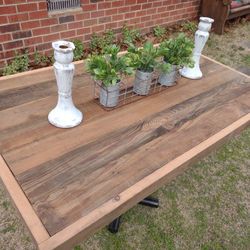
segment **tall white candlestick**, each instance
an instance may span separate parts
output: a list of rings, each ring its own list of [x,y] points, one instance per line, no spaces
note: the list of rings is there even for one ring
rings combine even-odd
[[[65,41],[58,41],[52,43],[54,51],[54,59],[55,57],[54,69],[56,77],[58,90],[58,101],[56,107],[49,113],[48,118],[49,122],[53,125],[60,128],[69,128],[74,127],[80,124],[83,118],[82,114],[74,105],[72,98],[72,84],[74,72],[74,64],[72,63],[73,59],[73,51],[75,47],[73,43]]]
[[[180,74],[185,77],[191,79],[198,79],[202,78],[202,73],[200,67],[200,59],[202,51],[209,37],[209,31],[211,30],[212,24],[215,21],[211,18],[205,17],[201,17],[199,22],[198,29],[195,34],[195,47],[193,53],[193,59],[195,64],[193,68],[188,67],[184,67],[184,68],[180,70]]]

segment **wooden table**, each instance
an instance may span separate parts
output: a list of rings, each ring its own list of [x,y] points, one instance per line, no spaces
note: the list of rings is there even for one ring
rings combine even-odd
[[[250,117],[250,78],[203,56],[202,63],[204,79],[193,81],[182,78],[178,85],[160,93],[110,112],[105,111],[92,100],[91,83],[89,76],[85,74],[75,77],[73,94],[76,104],[84,113],[84,123],[73,129],[59,129],[50,125],[47,120],[47,114],[55,106],[57,95],[53,73],[47,74],[43,70],[38,74],[25,74],[21,77],[0,80],[0,175],[5,186],[31,233],[39,249],[68,249],[117,217],[181,172],[189,165],[219,145],[227,138],[249,125]]]

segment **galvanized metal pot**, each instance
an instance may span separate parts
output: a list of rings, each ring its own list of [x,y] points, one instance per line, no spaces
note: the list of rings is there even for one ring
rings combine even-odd
[[[119,99],[119,93],[120,83],[119,81],[116,85],[108,86],[109,87],[103,86],[101,86],[100,91],[100,97],[99,97],[101,105],[102,105],[106,107],[114,107],[118,105]]]
[[[177,65],[172,65],[171,68],[170,72],[166,73],[161,73],[159,77],[159,80],[158,80],[161,85],[167,86],[171,86],[175,85],[176,82],[179,76],[178,67]]]
[[[139,95],[148,95],[150,88],[150,84],[151,86],[153,72],[145,72],[138,70],[137,70],[135,75],[135,79],[133,89],[134,92]]]

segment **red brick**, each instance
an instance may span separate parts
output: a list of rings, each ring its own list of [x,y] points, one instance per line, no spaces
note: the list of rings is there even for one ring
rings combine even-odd
[[[135,6],[130,6],[130,10],[132,11],[136,11],[141,10],[141,5],[133,5]]]
[[[27,46],[28,46],[41,43],[43,42],[41,35],[40,37],[32,37],[28,39],[24,39],[24,45]]]
[[[4,1],[6,5],[11,4],[23,3],[23,0],[4,0]]]
[[[57,24],[59,25],[51,26],[50,29],[50,33],[59,33],[59,32],[67,30],[67,24]]]
[[[124,19],[124,14],[120,14],[118,15],[113,15],[112,17],[112,21],[118,21],[119,19],[119,21]]]
[[[129,24],[135,24],[140,23],[140,18],[134,18],[129,20]]]
[[[147,15],[147,11],[145,9],[144,11],[136,12],[136,17],[139,17]]]
[[[124,0],[120,0],[118,1],[113,1],[112,3],[112,7],[119,7],[124,6],[125,2],[124,4]]]
[[[41,10],[47,10],[47,5],[45,1],[43,2],[38,3],[38,9]]]
[[[0,26],[0,32],[2,33],[6,33],[15,31],[20,30],[20,25],[17,23],[13,24],[9,24]]]
[[[82,20],[80,21],[90,19],[90,13],[87,12],[87,13],[76,14],[75,16],[75,20],[77,21]]]
[[[117,28],[118,25],[117,22],[111,22],[113,23],[109,23],[105,24],[105,29],[112,29]]]
[[[27,21],[29,18],[28,13],[23,13],[21,14],[10,15],[9,14],[8,19],[10,23],[16,22]]]
[[[47,34],[51,33],[50,32],[50,27],[41,27],[43,28],[34,29],[32,30],[33,36],[37,36]]]
[[[24,46],[23,45],[23,41],[21,40],[17,40],[19,41],[15,41],[9,42],[4,44],[4,49],[7,50],[13,49],[16,48]]]
[[[26,4],[18,4],[17,7],[18,12],[28,12],[35,11],[39,8],[37,8],[37,3],[28,3]]]
[[[48,18],[48,12],[43,10],[42,11],[30,12],[29,15],[30,19],[37,19]]]
[[[97,10],[97,4],[89,4],[87,5],[83,5],[82,7],[83,11],[92,11]]]
[[[51,42],[47,42],[49,43],[43,43],[36,46],[36,50],[39,51],[43,51],[47,49],[47,50],[52,48],[51,47],[51,45],[52,47]]]
[[[105,15],[114,15],[118,13],[118,9],[110,9],[105,11]]]
[[[58,24],[58,19],[56,18],[47,18],[49,19],[44,19],[40,21],[41,26],[48,26]]]
[[[68,29],[77,29],[83,27],[83,22],[81,21],[77,22],[68,23]]]
[[[97,19],[88,19],[90,20],[85,20],[84,22],[84,26],[91,26],[97,24]]]
[[[89,27],[87,28],[85,27],[77,30],[77,35],[83,35],[87,34],[91,32],[91,28]]]
[[[131,5],[136,4],[136,0],[125,0],[125,5]]]
[[[143,4],[142,7],[142,9],[147,9],[152,7],[152,3],[146,3],[148,4]]]
[[[76,34],[75,30],[71,30],[69,31],[61,32],[60,35],[61,39],[63,39],[71,37],[71,38],[75,36]]]
[[[99,3],[98,4],[98,10],[105,9],[107,9],[111,7],[111,2],[101,2]]]
[[[164,4],[161,0],[161,2],[153,2],[152,8],[153,7],[159,7],[163,5]],[[169,4],[169,3],[168,2],[168,4]]]
[[[44,36],[43,37],[43,42],[52,42],[60,39],[60,37],[59,33],[55,33],[57,34],[52,34]]]
[[[105,13],[103,12],[105,11],[93,11],[95,12],[91,12],[91,18],[103,17]]]
[[[26,30],[35,28],[40,27],[40,21],[38,20],[36,21],[32,21],[21,23],[21,26],[22,30]]]
[[[97,25],[92,27],[91,29],[92,33],[104,31],[105,27],[103,24],[101,25]]]
[[[105,16],[107,17],[102,17],[98,19],[99,21],[99,23],[106,23],[111,22],[111,16]]]
[[[129,6],[125,6],[125,7],[118,8],[118,13],[124,13],[129,12],[130,8]]]
[[[30,30],[28,31],[21,31],[13,33],[12,34],[13,39],[19,39],[24,38],[31,37],[32,34]]]
[[[125,19],[134,18],[136,13],[134,12],[128,12],[130,13],[125,13]]]
[[[60,24],[74,21],[75,20],[73,15],[69,15],[67,16],[63,16],[59,17],[59,22]]]
[[[0,25],[8,23],[8,19],[7,16],[1,16],[0,14]]]
[[[0,11],[1,15],[9,14],[13,14],[16,13],[16,7],[14,6],[2,6],[1,8],[0,6]]]
[[[6,41],[9,41],[11,39],[11,35],[9,34],[0,34],[0,43],[2,43]]]

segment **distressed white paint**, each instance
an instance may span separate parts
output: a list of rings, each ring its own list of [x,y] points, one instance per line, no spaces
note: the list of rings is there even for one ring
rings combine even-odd
[[[54,56],[55,60],[54,67],[54,71],[56,76],[58,91],[58,101],[56,107],[49,113],[48,118],[49,122],[53,125],[60,128],[69,128],[74,127],[80,124],[83,118],[82,114],[74,105],[72,98],[72,85],[75,66],[72,62],[73,60],[73,51],[75,47],[73,43],[65,41],[59,41],[51,43],[54,50]]]
[[[191,79],[198,79],[202,78],[203,75],[200,68],[200,59],[202,51],[209,37],[209,31],[211,30],[212,24],[215,21],[211,18],[205,17],[201,17],[199,22],[198,29],[195,34],[195,47],[193,53],[193,59],[195,63],[194,67],[192,68],[188,67],[184,67],[184,68],[180,70],[180,74],[185,77]]]

